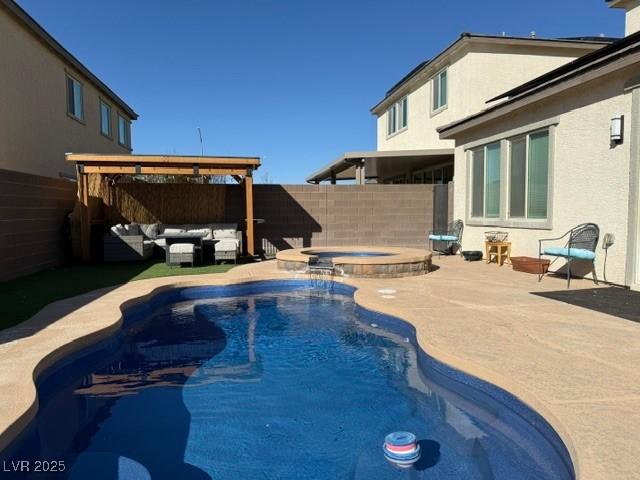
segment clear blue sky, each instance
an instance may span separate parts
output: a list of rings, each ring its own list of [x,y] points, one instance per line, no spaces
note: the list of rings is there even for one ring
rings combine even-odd
[[[500,0],[441,2],[422,0],[108,0],[18,0],[21,5],[59,41],[138,112],[141,118],[133,125],[132,139],[135,153],[200,154],[197,126],[203,129],[205,154],[262,156],[263,164],[256,179],[267,171],[275,183],[300,183],[312,172],[345,151],[375,149],[375,121],[369,110],[384,94],[386,90],[422,60],[432,57],[464,32],[493,34],[526,35],[535,30],[540,37],[592,35],[623,36],[624,12],[607,8],[604,0]]]

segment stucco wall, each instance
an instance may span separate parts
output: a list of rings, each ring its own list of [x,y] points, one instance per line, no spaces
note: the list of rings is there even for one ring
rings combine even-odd
[[[452,148],[455,144],[450,140],[440,140],[436,128],[477,112],[487,107],[486,101],[518,85],[568,62],[590,50],[559,49],[506,46],[485,46],[475,44],[469,52],[456,54],[450,58],[448,74],[448,105],[446,109],[432,116],[431,111],[431,82],[427,81],[408,94],[408,129],[387,138],[387,117],[386,112],[377,118],[377,142],[378,150],[402,150],[436,148]],[[434,73],[443,67],[435,67]]]
[[[99,133],[99,91],[76,71],[69,70],[84,85],[84,123],[79,122],[67,115],[66,92],[65,62],[14,20],[5,10],[0,8],[0,126],[0,168],[58,178],[60,172],[74,174],[74,167],[64,163],[64,152],[127,153],[127,149],[119,145],[116,138],[108,139]],[[116,132],[116,114],[118,110],[112,102],[106,100],[112,107],[112,130]]]
[[[631,2],[630,10],[626,12],[625,21],[625,35],[630,35],[639,31],[640,31],[640,0],[635,0]]]
[[[602,235],[609,232],[615,235],[616,243],[609,251],[606,272],[607,280],[625,284],[625,263],[627,252],[627,239],[630,153],[631,93],[624,90],[625,84],[634,73],[629,69],[614,75],[587,83],[469,131],[457,139],[455,163],[454,217],[467,219],[469,197],[467,190],[468,180],[466,144],[522,127],[529,128],[532,124],[557,119],[552,150],[552,179],[550,184],[552,191],[551,230],[466,225],[463,242],[463,249],[482,250],[485,231],[498,229],[508,231],[514,255],[538,256],[538,239],[559,236],[580,223],[591,222],[598,224],[601,230],[600,243],[597,250],[597,274],[603,278],[604,252],[601,248]],[[611,117],[621,114],[625,116],[626,136],[624,143],[614,147],[610,146],[609,132]]]

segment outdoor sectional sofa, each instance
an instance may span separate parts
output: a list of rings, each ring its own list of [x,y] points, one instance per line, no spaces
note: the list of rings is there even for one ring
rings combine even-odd
[[[242,250],[242,232],[238,230],[237,224],[229,223],[199,224],[164,224],[160,223],[146,224],[131,223],[123,225],[121,224],[113,226],[104,238],[104,262],[129,261],[142,261],[151,257],[155,251],[162,250],[164,255],[166,248],[166,240],[160,237],[168,229],[193,233],[201,233],[203,238],[204,258],[215,258],[215,261],[228,260],[235,261]]]

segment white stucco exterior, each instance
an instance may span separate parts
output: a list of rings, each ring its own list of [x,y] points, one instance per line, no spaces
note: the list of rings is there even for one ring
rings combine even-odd
[[[377,149],[383,151],[452,148],[453,141],[440,139],[436,128],[487,108],[487,100],[589,52],[601,48],[603,44],[574,42],[548,42],[531,39],[520,39],[471,37],[463,38],[438,57],[413,79],[372,110],[377,117]],[[387,136],[388,106],[408,94],[408,125],[406,129]],[[432,77],[447,67],[448,95],[447,107],[435,114],[431,111],[432,99]]]
[[[640,0],[610,0],[609,5],[613,8],[620,8],[626,10],[625,19],[625,37],[633,33],[640,31]]]
[[[639,62],[575,86],[462,132],[456,135],[455,167],[454,217],[466,220],[462,245],[464,250],[483,250],[484,231],[500,229],[509,233],[513,255],[538,256],[538,239],[559,236],[578,224],[592,222],[600,226],[600,242],[596,251],[596,271],[601,280],[604,276],[605,251],[601,247],[603,234],[610,233],[615,234],[615,244],[609,249],[606,267],[606,278],[611,282],[626,285],[636,284],[640,278],[640,254],[637,241],[638,217],[637,197],[633,196],[633,185],[639,182],[638,152],[640,143],[638,121],[640,92],[638,85]],[[470,156],[468,149],[482,143],[508,137],[512,134],[534,130],[549,125],[551,136],[549,225],[545,228],[513,228],[508,226],[506,188],[508,153],[502,156],[501,219],[483,223],[470,217]],[[622,145],[610,144],[609,132],[612,116],[624,115],[624,137]]]

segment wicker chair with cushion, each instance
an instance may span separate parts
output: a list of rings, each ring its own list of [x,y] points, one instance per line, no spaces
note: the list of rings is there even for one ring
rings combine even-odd
[[[570,288],[571,272],[571,262],[576,260],[587,261],[591,262],[593,280],[596,285],[598,284],[595,265],[595,251],[598,243],[600,231],[598,225],[591,223],[584,223],[573,228],[560,237],[548,239],[543,239],[539,240],[539,260],[543,255],[556,257],[553,262],[559,258],[565,258],[567,261],[567,288]],[[559,241],[567,238],[565,245],[561,247],[557,246],[547,247],[543,248],[543,242]],[[544,273],[539,275],[538,281],[542,280]]]
[[[431,246],[431,251],[436,251],[440,254],[451,255],[455,254],[460,249],[463,230],[463,221],[459,219],[449,224],[446,231],[431,231],[428,236]]]

